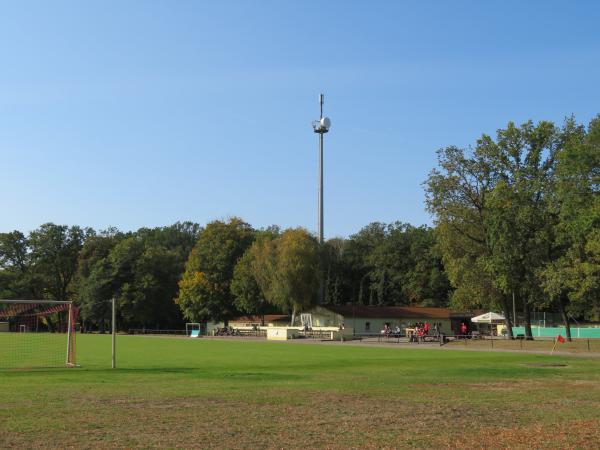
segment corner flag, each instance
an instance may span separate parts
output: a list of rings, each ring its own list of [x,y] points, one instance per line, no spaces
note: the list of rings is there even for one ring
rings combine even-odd
[[[552,348],[551,354],[552,353],[553,353],[558,342],[563,343],[565,342],[565,338],[560,335],[558,335],[555,339],[554,344]]]

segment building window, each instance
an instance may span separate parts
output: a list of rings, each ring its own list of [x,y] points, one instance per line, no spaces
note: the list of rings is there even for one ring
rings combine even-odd
[[[365,331],[370,331],[370,322],[366,322],[365,325]]]

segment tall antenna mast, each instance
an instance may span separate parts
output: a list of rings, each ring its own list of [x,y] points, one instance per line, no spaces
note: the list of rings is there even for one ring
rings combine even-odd
[[[318,176],[319,180],[318,191],[318,240],[319,244],[323,244],[324,240],[323,198],[323,135],[328,132],[331,125],[331,122],[329,118],[323,116],[324,93],[319,94],[320,114],[320,119],[313,122],[313,128],[315,133],[319,134],[319,139]],[[321,283],[319,298],[319,303],[323,303],[324,299],[324,284]]]
[[[324,118],[323,117],[323,109],[324,99],[324,95],[322,92],[319,96],[320,108],[320,119]]]

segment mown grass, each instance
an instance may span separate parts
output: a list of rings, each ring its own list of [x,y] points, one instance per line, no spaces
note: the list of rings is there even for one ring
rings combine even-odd
[[[544,446],[554,448],[588,448],[600,444],[600,360],[527,354],[364,347],[336,343],[330,345],[124,336],[118,339],[118,369],[110,370],[110,337],[85,334],[78,337],[78,355],[82,368],[0,372],[0,448],[132,448],[307,448],[496,447],[527,448]]]

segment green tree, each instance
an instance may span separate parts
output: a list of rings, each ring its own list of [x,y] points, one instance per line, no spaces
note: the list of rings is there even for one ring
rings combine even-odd
[[[89,239],[81,252],[79,261],[78,288],[82,306],[82,315],[89,324],[94,324],[102,331],[110,313],[108,299],[116,298],[118,305],[118,323],[120,327],[145,327],[160,328],[181,326],[182,316],[173,300],[177,295],[179,281],[189,254],[197,238],[199,229],[198,225],[186,222],[154,229],[142,228],[135,232],[124,234],[114,230],[109,230]]]
[[[377,292],[378,304],[381,306],[385,305],[389,305],[389,283],[388,270],[384,268],[381,275],[377,288]]]
[[[507,299],[514,293],[520,299],[525,319],[527,337],[531,338],[530,311],[532,307],[545,307],[549,305],[540,286],[539,270],[552,261],[556,215],[552,202],[556,160],[566,143],[580,134],[580,128],[571,120],[567,120],[561,129],[548,122],[526,123],[518,127],[511,123],[504,129],[498,130],[496,139],[483,135],[478,141],[474,151],[469,154],[452,146],[439,152],[439,169],[432,171],[427,182],[428,208],[436,217],[438,244],[444,256],[445,267],[455,289],[452,300],[466,300],[479,292],[479,303],[500,304],[507,318],[510,312]]]
[[[321,250],[317,240],[304,229],[287,229],[283,234],[275,239],[258,241],[252,246],[251,252],[254,258],[252,266],[255,277],[266,299],[273,305],[284,311],[291,312],[292,318],[290,323],[294,323],[296,312],[301,309],[307,308],[316,302],[320,281],[319,277],[320,257]]]
[[[198,239],[188,258],[183,275],[179,283],[179,292],[176,301],[186,319],[195,321],[214,320],[229,320],[236,312],[233,295],[231,291],[231,282],[233,278],[235,265],[255,239],[255,233],[251,226],[238,218],[232,218],[226,222],[222,221],[215,221],[208,224],[205,229],[201,231]]]
[[[539,271],[544,290],[557,305],[565,323],[567,336],[570,340],[570,315],[580,316],[590,320],[597,319],[597,312],[600,307],[600,213],[600,116],[591,121],[587,131],[583,127],[572,124],[571,132],[565,142],[564,148],[558,153],[553,194],[553,208],[557,218],[554,228],[553,260]]]
[[[35,273],[39,279],[43,289],[42,294],[45,298],[61,301],[75,300],[74,280],[77,270],[79,253],[86,239],[96,233],[90,228],[83,229],[77,226],[56,225],[48,222],[30,233],[28,243],[31,253],[31,258]]]
[[[324,267],[325,298],[324,299],[324,304],[341,304],[347,302],[353,297],[352,286],[348,264],[346,262],[345,252],[347,241],[341,238],[334,238],[325,242],[322,248],[322,263]]]
[[[471,153],[453,146],[444,148],[438,151],[438,167],[431,171],[425,184],[427,210],[434,215],[436,227],[437,249],[442,256],[444,268],[453,289],[450,303],[457,308],[491,308],[499,306],[503,310],[509,335],[512,337],[512,323],[508,297],[495,283],[494,277],[489,268],[492,252],[487,225],[488,199],[498,179],[488,160],[487,154],[494,141],[484,135],[477,143],[476,148]]]
[[[378,222],[374,222],[364,227],[355,234],[349,237],[345,245],[344,252],[344,262],[348,270],[351,286],[351,291],[355,293],[355,298],[360,303],[365,304],[369,304],[372,296],[371,283],[377,278],[373,276],[375,269],[375,264],[373,256],[376,249],[382,245],[386,235],[386,225]]]
[[[342,263],[344,277],[348,280],[344,284],[348,297],[361,304],[400,305],[409,304],[446,306],[450,287],[444,272],[441,256],[436,252],[434,231],[427,227],[415,227],[399,222],[389,224],[373,223],[363,228],[345,242]]]
[[[255,258],[249,248],[238,261],[234,269],[233,278],[231,282],[231,292],[234,298],[234,305],[237,310],[246,314],[263,316],[262,322],[264,326],[264,315],[268,309],[269,305],[264,296],[256,280],[252,267]]]
[[[42,289],[40,280],[33,269],[33,264],[30,253],[28,240],[23,233],[16,231],[5,233],[0,233],[0,298],[23,299],[32,298],[30,299],[40,298]]]
[[[76,288],[81,309],[80,314],[85,328],[97,327],[101,332],[105,331],[106,324],[110,322],[111,308],[108,300],[116,295],[118,287],[109,255],[118,242],[127,236],[113,228],[111,228],[87,239],[80,252],[78,259],[78,269],[76,279]]]
[[[264,326],[264,315],[273,308],[267,301],[255,277],[252,266],[254,262],[254,257],[250,246],[238,261],[235,266],[230,289],[234,299],[234,305],[238,311],[251,315],[261,315]],[[275,226],[270,227],[256,231],[255,236],[256,241],[260,242],[277,238],[281,233],[279,227]]]
[[[515,293],[521,300],[525,322],[525,335],[532,340],[530,312],[532,307],[546,306],[537,274],[538,270],[550,260],[551,254],[553,217],[551,213],[549,202],[556,156],[563,143],[562,131],[549,122],[541,122],[535,126],[531,121],[517,127],[511,122],[506,129],[498,130],[496,142],[486,137],[486,157],[497,179],[496,183],[489,196],[486,224],[488,232],[487,239],[492,252],[488,267],[496,285],[504,294]],[[563,131],[570,134],[570,126]]]

